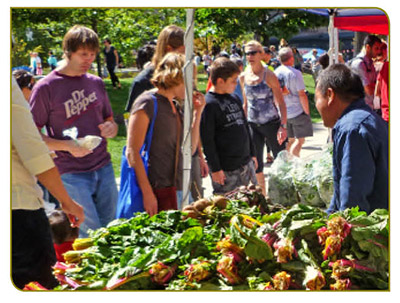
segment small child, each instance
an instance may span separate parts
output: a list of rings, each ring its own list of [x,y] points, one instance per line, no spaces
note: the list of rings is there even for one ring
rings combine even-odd
[[[210,69],[210,76],[213,86],[206,95],[206,105],[202,115],[201,124],[201,139],[208,164],[211,170],[212,185],[214,190],[213,194],[223,194],[229,192],[242,185],[246,186],[250,183],[257,184],[255,172],[255,151],[250,134],[250,129],[240,100],[234,93],[240,71],[238,66],[230,60],[221,56],[213,62]]]
[[[56,253],[57,261],[61,262],[65,262],[63,254],[68,251],[73,250],[72,243],[73,245],[75,239],[79,237],[79,228],[75,228],[71,227],[70,222],[66,214],[61,210],[54,210],[49,216],[49,221],[53,240],[54,248]]]

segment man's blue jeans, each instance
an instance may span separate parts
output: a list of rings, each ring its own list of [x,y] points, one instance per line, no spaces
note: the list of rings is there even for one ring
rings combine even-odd
[[[90,229],[95,230],[106,225],[115,218],[118,196],[118,192],[113,169],[111,162],[103,167],[95,171],[78,173],[66,173],[61,176],[64,185],[70,196],[84,208],[85,220],[80,226],[79,237],[88,237],[87,230]]]

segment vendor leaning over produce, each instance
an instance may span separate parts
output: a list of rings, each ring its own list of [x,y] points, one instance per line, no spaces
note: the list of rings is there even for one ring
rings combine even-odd
[[[365,94],[361,79],[347,67],[341,64],[335,64],[324,70],[318,78],[315,96],[316,106],[323,119],[325,126],[332,128],[333,150],[333,164],[334,192],[328,212],[332,212],[356,206],[369,213],[378,208],[388,209],[388,127],[384,120],[373,112],[364,100]]]
[[[12,278],[15,286],[22,289],[27,282],[36,281],[48,288],[56,287],[57,283],[51,271],[51,267],[57,261],[53,246],[49,223],[44,210],[43,193],[37,183],[36,178],[54,195],[61,204],[63,211],[67,214],[72,226],[77,227],[84,221],[84,215],[82,207],[70,198],[63,185],[58,171],[51,158],[48,150],[33,122],[28,105],[13,76],[12,81],[12,185]]]
[[[214,194],[223,194],[231,191],[243,185],[247,186],[250,182],[257,184],[255,172],[256,166],[256,153],[250,135],[250,130],[241,102],[237,96],[233,94],[237,84],[237,79],[240,72],[239,67],[233,62],[226,58],[222,57],[217,59],[211,64],[210,75],[213,86],[206,96],[206,106],[202,115],[201,126],[201,137],[206,157],[212,171],[211,175]]]
[[[110,155],[107,151],[107,143],[106,138],[112,138],[117,134],[118,126],[114,121],[111,106],[102,80],[97,76],[87,73],[96,57],[99,50],[99,43],[97,34],[91,29],[81,26],[74,26],[66,34],[63,41],[63,47],[65,58],[65,64],[53,71],[35,85],[30,101],[32,114],[38,128],[46,127],[49,136],[41,135],[50,149],[56,151],[57,156],[55,162],[62,175],[63,183],[71,197],[83,206],[86,219],[80,228],[80,236],[85,237],[89,228],[94,230],[106,225],[115,218],[118,193]],[[65,136],[64,131],[76,126],[79,138],[88,135],[102,137],[101,143],[96,147],[82,147],[77,141]]]

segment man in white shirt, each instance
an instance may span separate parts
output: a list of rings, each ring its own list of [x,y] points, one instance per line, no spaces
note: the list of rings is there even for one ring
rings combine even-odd
[[[351,69],[359,75],[362,81],[364,88],[366,96],[365,97],[365,102],[373,109],[373,102],[375,90],[377,75],[378,74],[375,69],[373,59],[381,54],[381,46],[382,42],[377,36],[373,35],[368,35],[364,40],[364,46],[362,51],[352,60],[350,65]]]
[[[288,47],[280,48],[278,56],[282,64],[275,70],[275,74],[281,83],[282,82],[287,89],[287,93],[284,94],[284,99],[287,110],[287,127],[288,143],[285,149],[295,156],[299,157],[301,149],[305,141],[305,137],[313,136],[313,129],[310,114],[309,103],[308,98],[305,92],[305,86],[302,74],[300,71],[294,68],[294,56],[292,50]]]
[[[64,212],[68,215],[73,227],[78,227],[84,220],[83,208],[71,199],[63,185],[58,171],[50,157],[48,148],[42,139],[36,126],[33,121],[29,107],[16,81],[12,77],[12,278],[15,286],[22,289],[24,285],[35,280],[48,289],[56,286],[57,282],[52,274],[52,267],[56,261],[55,254],[48,220],[44,211],[43,192],[37,184],[37,179],[53,194],[60,203]]]

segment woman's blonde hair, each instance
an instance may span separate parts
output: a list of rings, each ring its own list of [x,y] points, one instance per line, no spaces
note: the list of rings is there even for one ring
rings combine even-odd
[[[155,87],[164,89],[168,89],[179,85],[184,82],[183,69],[185,61],[184,55],[178,53],[168,52],[163,58],[156,67],[151,81]]]
[[[256,49],[262,53],[264,52],[263,48],[260,42],[256,41],[257,40],[252,40],[248,42],[247,42],[245,46],[245,48],[252,47],[256,48]]]
[[[159,35],[157,41],[155,52],[152,59],[152,63],[155,68],[168,51],[167,48],[169,46],[174,50],[184,45],[184,30],[176,25],[169,25],[162,30]]]

